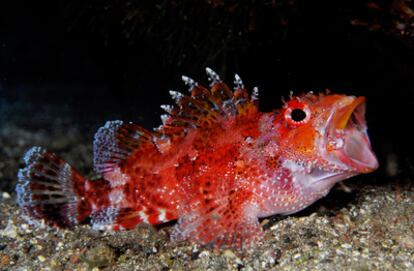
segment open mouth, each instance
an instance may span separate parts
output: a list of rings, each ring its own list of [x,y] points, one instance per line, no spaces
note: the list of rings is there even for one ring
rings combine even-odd
[[[337,114],[338,118],[337,117],[335,128],[343,134],[344,145],[342,149],[338,151],[337,155],[340,160],[349,167],[358,171],[358,172],[365,173],[371,172],[378,168],[378,162],[376,157],[372,150],[367,131],[365,119],[365,97],[357,97],[350,104],[340,109]]]
[[[359,98],[355,98],[353,102],[346,106],[341,109],[340,110],[338,114],[339,116],[336,126],[337,129],[346,129],[353,128],[360,125],[362,126],[366,126],[365,121],[365,98],[363,97],[357,97]]]

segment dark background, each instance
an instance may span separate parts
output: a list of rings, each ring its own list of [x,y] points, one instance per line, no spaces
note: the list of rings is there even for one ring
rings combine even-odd
[[[0,5],[0,106],[11,108],[16,105],[29,107],[30,114],[21,116],[23,125],[38,125],[31,121],[37,113],[60,108],[81,126],[97,128],[107,120],[120,118],[137,122],[148,128],[159,126],[160,104],[170,103],[168,89],[187,91],[180,79],[183,73],[207,84],[204,68],[210,66],[231,84],[234,73],[238,73],[248,87],[258,86],[260,90],[261,108],[266,111],[280,107],[282,96],[288,96],[290,92],[323,91],[327,88],[335,92],[366,96],[368,101],[368,120],[373,146],[380,159],[381,167],[377,174],[382,181],[395,174],[386,170],[390,161],[397,162],[399,177],[410,177],[414,173],[412,148],[414,133],[410,131],[414,123],[414,57],[412,1],[307,1],[303,0],[277,1],[203,1],[142,1],[138,0],[124,1],[2,1]]]

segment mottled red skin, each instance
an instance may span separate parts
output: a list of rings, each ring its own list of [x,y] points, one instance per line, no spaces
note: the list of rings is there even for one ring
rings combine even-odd
[[[95,141],[95,168],[103,174],[101,180],[85,180],[72,169],[70,177],[60,174],[69,166],[54,155],[40,149],[30,151],[25,159],[28,166],[19,173],[18,196],[20,205],[35,218],[46,218],[52,225],[69,226],[89,221],[96,228],[131,229],[141,223],[158,224],[179,219],[171,235],[174,240],[191,240],[204,245],[241,247],[255,244],[263,234],[257,218],[277,214],[287,214],[299,211],[325,195],[336,182],[358,174],[372,171],[378,166],[375,157],[371,152],[364,119],[364,99],[341,95],[315,95],[311,93],[291,98],[281,110],[268,113],[259,112],[254,97],[250,98],[243,87],[232,92],[217,78],[210,91],[193,83],[191,97],[171,93],[176,100],[177,107],[167,109],[170,114],[158,131],[151,133],[136,125],[117,122],[107,123],[97,134]],[[51,199],[50,187],[38,186],[43,183],[56,185],[64,177],[62,193]],[[67,207],[65,193],[73,194],[77,199],[76,210]],[[44,201],[32,202],[38,191],[47,191]],[[45,170],[37,165],[52,164],[52,173],[43,178]],[[297,108],[307,117],[298,120],[291,114]],[[65,207],[56,215],[57,206],[56,202]],[[75,214],[77,219],[64,219]]]
[[[148,208],[163,209],[167,211],[166,216],[167,220],[173,220],[194,209],[192,206],[205,209],[215,206],[215,201],[219,201],[225,192],[231,195],[232,187],[236,187],[237,176],[249,177],[251,181],[246,191],[255,186],[257,181],[254,175],[259,169],[253,169],[252,165],[247,166],[244,161],[246,157],[239,151],[246,144],[244,138],[249,137],[257,137],[260,133],[258,129],[258,118],[262,113],[258,113],[236,124],[233,120],[225,120],[219,125],[214,125],[206,129],[191,131],[184,140],[164,153],[160,153],[157,148],[147,149],[145,153],[138,151],[133,153],[127,160],[122,171],[132,179],[124,186],[125,206],[135,206],[136,210],[141,210],[144,205]],[[159,212],[148,212],[150,224],[157,224],[165,222],[157,219]],[[136,227],[128,221],[122,221],[121,226],[127,228]],[[248,200],[234,197],[234,202]],[[252,197],[251,193],[247,193],[246,196]],[[227,126],[227,130],[223,130],[223,126]],[[137,218],[137,223],[142,222]]]

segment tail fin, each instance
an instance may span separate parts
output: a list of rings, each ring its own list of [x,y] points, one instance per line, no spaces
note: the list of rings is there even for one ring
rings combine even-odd
[[[17,202],[26,213],[32,217],[38,219],[44,219],[50,225],[62,227],[70,227],[85,221],[89,216],[91,209],[82,199],[85,179],[68,164],[54,154],[39,147],[33,147],[28,150],[24,156],[25,167],[18,172],[18,182],[16,187],[17,197]]]

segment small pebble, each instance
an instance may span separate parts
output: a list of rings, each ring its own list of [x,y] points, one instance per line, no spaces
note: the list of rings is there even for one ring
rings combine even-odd
[[[400,240],[399,241],[401,245],[408,249],[414,249],[414,238],[411,236],[407,236],[400,238]]]
[[[10,264],[10,257],[7,255],[1,255],[0,260],[0,266],[2,267],[6,266]]]
[[[59,250],[63,248],[64,244],[62,242],[58,242],[57,246],[56,247],[57,250]]]
[[[237,258],[236,257],[236,255],[231,250],[227,249],[228,250],[225,250],[223,254],[226,258],[231,259]]]
[[[81,255],[81,260],[88,264],[91,269],[95,267],[105,267],[111,265],[115,260],[115,256],[116,258],[115,252],[109,246],[102,244],[100,244],[95,247],[87,250],[84,254]]]
[[[2,194],[2,198],[5,199],[10,199],[11,196],[10,195],[8,192],[3,192]]]
[[[199,254],[199,256],[200,258],[207,257],[211,256],[210,255],[209,251],[205,250],[203,251]]]
[[[1,230],[0,231],[0,236],[3,236],[11,238],[16,238],[18,234],[17,233],[17,228],[14,224],[12,220],[9,220],[7,225],[5,229]]]

